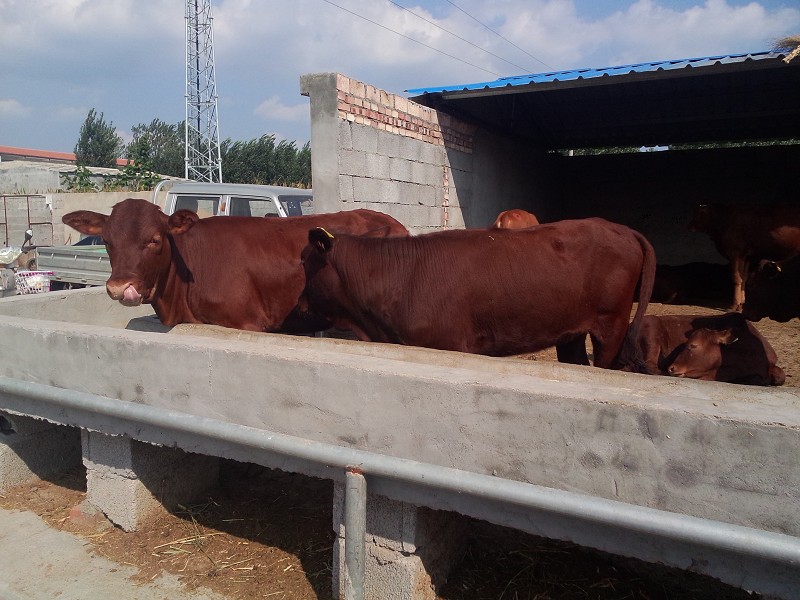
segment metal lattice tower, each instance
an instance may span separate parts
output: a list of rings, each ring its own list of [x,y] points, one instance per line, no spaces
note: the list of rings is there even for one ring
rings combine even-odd
[[[222,172],[214,63],[211,0],[186,0],[186,91],[185,136],[185,178],[203,182],[222,182]]]

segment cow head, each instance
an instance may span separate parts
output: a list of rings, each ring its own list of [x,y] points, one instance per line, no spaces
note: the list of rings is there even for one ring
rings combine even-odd
[[[331,263],[330,259],[337,241],[335,236],[323,228],[316,228],[309,231],[308,244],[302,252],[301,259],[306,279],[305,288],[298,301],[301,312],[309,312],[324,316],[332,321],[337,328],[348,329],[352,327],[352,323],[347,319],[348,312],[343,305],[346,299],[341,280],[335,267]]]
[[[717,330],[706,328],[691,330],[683,347],[677,355],[668,369],[668,374],[672,376],[714,381],[716,373],[722,364],[722,347],[735,343],[738,339],[732,329]]]
[[[795,317],[800,315],[800,302],[797,295],[800,279],[800,258],[793,258],[781,263],[762,259],[757,266],[749,272],[745,287],[745,303],[743,307],[743,314],[748,320],[758,321],[766,317],[782,322],[786,322]]]
[[[107,293],[112,298],[127,306],[136,306],[142,303],[151,303],[158,292],[159,283],[169,270],[172,257],[172,249],[169,236],[181,234],[191,228],[198,219],[197,215],[189,211],[178,211],[169,218],[155,204],[141,199],[127,199],[113,206],[111,214],[107,216],[96,212],[83,210],[69,213],[62,218],[64,223],[83,233],[102,236],[111,262],[112,272],[106,284]]]

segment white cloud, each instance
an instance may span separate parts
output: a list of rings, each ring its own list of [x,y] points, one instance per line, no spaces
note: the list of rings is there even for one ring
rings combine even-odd
[[[281,121],[300,121],[309,119],[309,106],[307,102],[302,104],[290,105],[283,104],[278,96],[272,96],[259,104],[253,111],[256,115],[269,119],[273,119]]]
[[[25,106],[15,99],[0,99],[0,117],[4,118],[7,117],[14,117],[25,116],[31,113],[30,108]]]
[[[463,41],[391,3],[366,0],[335,0],[345,11],[323,0],[268,2],[252,0],[213,0],[213,23],[221,137],[242,141],[280,130],[289,139],[307,138],[310,119],[308,101],[300,96],[299,77],[307,73],[338,72],[397,94],[408,88],[487,81],[499,76],[545,71],[550,68],[569,69],[768,49],[775,38],[800,31],[800,11],[795,0],[499,0],[459,0],[458,4],[467,14],[440,0],[419,0],[402,4],[426,19],[470,42]],[[173,124],[184,115],[184,14],[182,5],[155,0],[0,0],[0,91],[43,118],[26,124],[4,123],[4,134],[29,147],[70,149],[91,106],[122,131],[157,118]],[[1,110],[20,110],[6,103]],[[497,37],[482,22],[507,39]]]

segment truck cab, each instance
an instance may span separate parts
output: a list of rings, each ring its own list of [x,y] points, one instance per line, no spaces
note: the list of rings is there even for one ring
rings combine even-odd
[[[169,215],[180,209],[188,209],[195,212],[202,218],[213,216],[287,217],[313,214],[313,190],[279,186],[218,183],[204,183],[168,180],[160,183],[153,192],[152,201],[159,205],[159,192],[166,190],[163,211]],[[54,289],[104,285],[111,272],[110,261],[100,236],[90,236],[71,246],[37,247],[37,269],[53,272],[50,278]]]
[[[164,203],[164,212],[169,215],[180,209],[190,209],[202,218],[211,216],[286,217],[313,214],[313,190],[288,187],[246,184],[180,182],[172,184],[167,193]],[[154,199],[158,192],[158,187],[154,193]]]

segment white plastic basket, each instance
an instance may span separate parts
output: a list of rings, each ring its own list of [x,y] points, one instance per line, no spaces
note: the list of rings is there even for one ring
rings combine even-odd
[[[15,284],[19,294],[33,294],[46,292],[50,291],[50,278],[54,273],[51,271],[20,271],[15,274]]]

